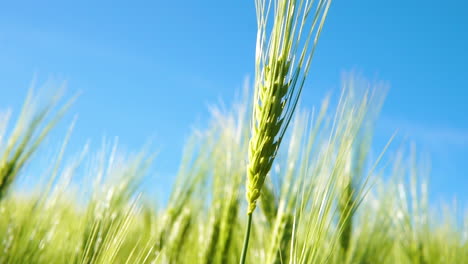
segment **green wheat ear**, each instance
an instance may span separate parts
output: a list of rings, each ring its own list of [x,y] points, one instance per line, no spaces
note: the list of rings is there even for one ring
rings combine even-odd
[[[321,0],[314,7],[314,1],[292,0],[276,0],[272,6],[272,1],[256,0],[257,18],[258,26],[255,77],[255,91],[252,114],[251,133],[248,155],[249,162],[247,170],[247,188],[246,193],[248,204],[248,214],[252,214],[256,207],[256,202],[260,195],[262,186],[276,156],[279,147],[297,104],[303,85],[308,73],[312,56],[331,2],[330,0]],[[268,32],[268,20],[270,9],[274,7],[273,28]],[[310,26],[310,30],[305,30],[306,26]]]

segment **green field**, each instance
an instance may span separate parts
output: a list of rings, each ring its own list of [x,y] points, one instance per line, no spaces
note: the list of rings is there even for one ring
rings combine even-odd
[[[53,98],[41,102],[31,91],[17,120],[10,120],[11,112],[0,112],[0,263],[239,263],[245,255],[245,263],[449,263],[468,263],[468,215],[458,212],[456,205],[438,205],[429,201],[428,184],[429,175],[419,162],[417,152],[412,146],[400,146],[397,151],[388,151],[392,137],[382,149],[373,148],[374,127],[385,98],[385,89],[378,83],[372,83],[351,73],[342,79],[342,93],[338,98],[328,97],[313,110],[296,107],[305,80],[316,43],[328,10],[329,1],[319,1],[311,6],[309,19],[302,16],[310,4],[299,1],[279,1],[275,12],[268,13],[264,0],[256,2],[259,28],[255,82],[229,109],[213,108],[209,125],[193,132],[186,144],[173,187],[148,186],[146,178],[151,176],[151,168],[158,160],[147,148],[133,154],[122,153],[116,144],[93,153],[86,145],[81,153],[69,153],[67,147],[72,130],[58,139],[49,133],[68,111],[75,99]],[[28,165],[41,157],[36,156],[39,149],[47,149],[46,139],[64,141],[54,159],[42,169],[31,174]],[[166,202],[149,199],[147,191],[165,189],[170,196]],[[26,193],[18,184],[42,180]]]

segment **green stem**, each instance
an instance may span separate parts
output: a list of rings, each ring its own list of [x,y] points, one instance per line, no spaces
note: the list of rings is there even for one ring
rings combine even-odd
[[[250,235],[251,226],[252,220],[252,213],[249,213],[248,216],[247,228],[246,230],[243,247],[240,262],[240,264],[245,264],[245,260],[246,260],[248,246]]]

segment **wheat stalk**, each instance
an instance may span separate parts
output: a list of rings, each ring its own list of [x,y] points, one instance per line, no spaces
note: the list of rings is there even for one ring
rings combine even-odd
[[[246,253],[250,231],[252,214],[256,207],[256,202],[260,195],[263,184],[275,158],[279,147],[295,109],[303,86],[309,70],[311,59],[331,2],[330,0],[321,0],[314,6],[314,1],[294,0],[277,0],[273,1],[256,0],[257,20],[258,29],[257,36],[255,78],[255,91],[252,114],[251,135],[249,143],[247,175],[247,184],[246,195],[248,203],[248,222],[243,252],[241,258],[241,263],[245,262]],[[273,9],[273,25],[270,33],[268,17],[271,9]],[[310,26],[309,30],[305,29]]]

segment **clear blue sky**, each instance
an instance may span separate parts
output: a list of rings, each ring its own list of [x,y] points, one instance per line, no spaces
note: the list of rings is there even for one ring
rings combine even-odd
[[[152,138],[160,151],[157,166],[163,176],[176,170],[181,148],[193,125],[202,124],[208,117],[207,105],[217,103],[221,99],[229,103],[247,75],[253,76],[254,50],[256,27],[254,1],[179,1],[52,1],[6,1],[0,4],[0,108],[13,107],[17,112],[35,73],[40,82],[48,79],[67,80],[69,94],[79,91],[84,92],[71,112],[80,114],[71,146],[80,146],[88,139],[98,146],[103,135],[118,136],[125,149],[136,150]],[[431,176],[433,199],[451,200],[456,194],[465,204],[468,199],[468,116],[467,62],[468,58],[468,5],[463,1],[412,1],[334,0],[314,60],[310,78],[305,88],[302,105],[308,107],[315,105],[329,91],[337,93],[342,71],[356,70],[372,80],[386,80],[391,86],[378,127],[377,145],[382,144],[396,129],[400,129],[400,140],[416,142],[418,151],[429,155],[432,163]]]

